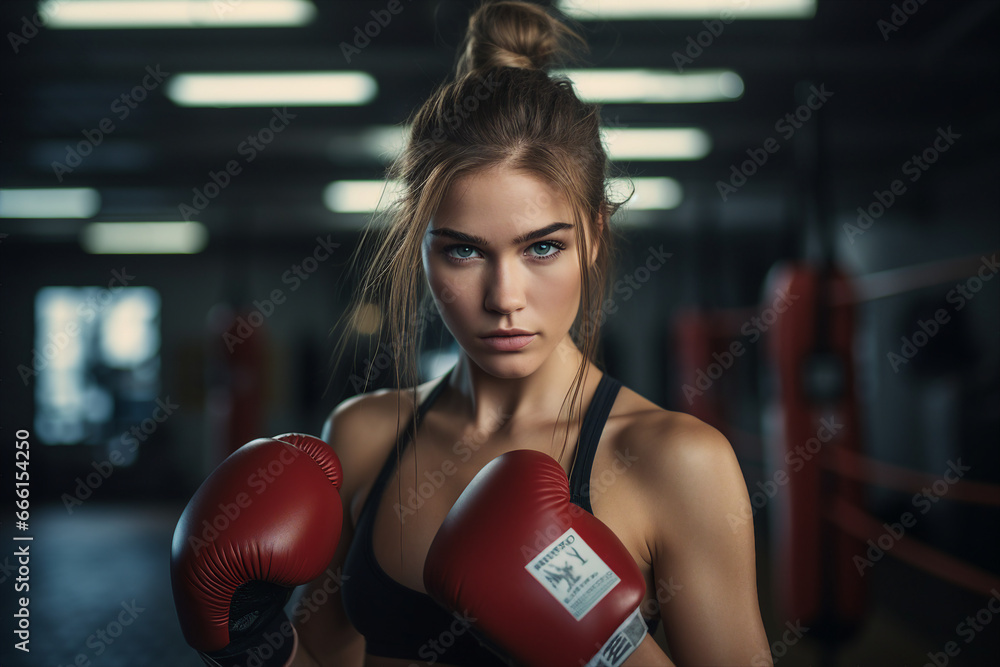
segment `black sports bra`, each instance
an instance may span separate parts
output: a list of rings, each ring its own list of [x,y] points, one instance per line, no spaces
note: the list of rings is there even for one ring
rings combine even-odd
[[[373,524],[384,488],[395,469],[396,454],[392,451],[370,490],[360,514],[354,537],[345,561],[342,597],[346,613],[355,629],[365,637],[367,653],[374,656],[404,659],[427,664],[437,662],[462,666],[502,667],[506,664],[484,646],[469,632],[468,622],[448,612],[427,595],[403,585],[390,577],[377,562],[373,548]],[[589,493],[591,470],[600,436],[622,383],[604,373],[584,417],[576,454],[570,477],[571,502],[592,514]],[[446,385],[452,368],[442,378],[418,408],[417,426]],[[409,444],[410,428],[400,436],[399,445]],[[658,618],[647,619],[650,635],[656,630]]]

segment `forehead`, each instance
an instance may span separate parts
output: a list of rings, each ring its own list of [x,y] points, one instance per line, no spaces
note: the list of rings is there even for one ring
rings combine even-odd
[[[430,229],[445,227],[466,231],[474,230],[483,237],[508,236],[557,221],[573,223],[572,209],[563,195],[553,186],[539,177],[524,171],[500,167],[471,173],[458,178],[446,192],[442,201],[430,224]]]

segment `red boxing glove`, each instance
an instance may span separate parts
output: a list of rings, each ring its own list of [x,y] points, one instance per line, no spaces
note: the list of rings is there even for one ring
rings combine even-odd
[[[479,472],[450,511],[430,546],[423,573],[425,588],[434,599],[450,610],[474,617],[474,630],[485,642],[520,664],[542,667],[591,665],[617,667],[634,651],[647,632],[638,610],[645,593],[645,583],[632,557],[611,530],[592,515],[571,504],[567,476],[559,464],[548,455],[532,450],[516,450],[497,457]]]
[[[176,526],[172,541],[171,578],[175,604],[185,639],[209,665],[284,665],[294,652],[296,636],[283,609],[294,587],[317,578],[331,562],[341,533],[342,507],[338,490],[342,480],[339,458],[323,440],[303,434],[286,434],[270,439],[253,440],[229,456],[203,483],[184,510]]]

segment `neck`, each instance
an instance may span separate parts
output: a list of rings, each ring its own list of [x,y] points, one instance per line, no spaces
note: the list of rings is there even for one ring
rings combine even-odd
[[[533,428],[546,425],[550,428],[555,421],[566,422],[569,412],[569,396],[581,364],[585,364],[584,388],[599,380],[600,371],[585,359],[568,334],[541,366],[528,375],[514,378],[499,378],[484,371],[462,353],[456,366],[448,380],[447,392],[452,409],[464,420],[479,428],[495,432],[515,423]]]

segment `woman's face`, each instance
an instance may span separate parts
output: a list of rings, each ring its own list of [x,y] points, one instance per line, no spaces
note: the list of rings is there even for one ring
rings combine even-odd
[[[500,167],[464,176],[452,185],[428,227],[423,244],[423,264],[433,297],[448,329],[473,362],[493,376],[507,378],[522,377],[535,371],[566,337],[579,309],[581,281],[575,225],[569,204],[553,187],[529,173]],[[506,330],[520,330],[528,335],[495,335]]]

